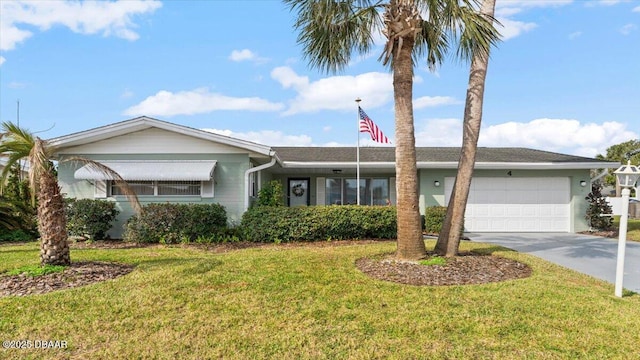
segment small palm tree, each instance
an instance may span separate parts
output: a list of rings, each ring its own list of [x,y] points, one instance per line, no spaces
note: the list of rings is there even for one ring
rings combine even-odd
[[[488,54],[490,48],[498,39],[499,34],[492,24],[493,18],[477,12],[478,2],[473,0],[283,0],[297,16],[294,27],[299,30],[298,43],[303,45],[305,55],[312,66],[327,72],[334,72],[346,68],[354,53],[362,54],[370,52],[374,44],[374,34],[381,30],[387,40],[380,59],[385,66],[389,66],[393,73],[393,80],[395,111],[397,213],[398,223],[397,258],[413,260],[423,258],[426,254],[422,233],[418,202],[418,183],[413,112],[413,87],[414,67],[417,60],[423,56],[430,69],[434,69],[441,63],[453,44],[458,43],[457,54],[461,59],[470,60],[473,54],[481,53]]]
[[[4,122],[1,127],[0,140],[0,156],[6,159],[7,163],[0,176],[0,184],[4,184],[11,168],[20,161],[25,160],[29,163],[29,184],[32,196],[32,201],[35,205],[37,197],[37,209],[38,229],[40,234],[41,248],[40,256],[42,265],[69,265],[71,261],[69,248],[67,240],[66,221],[63,199],[57,179],[54,163],[53,163],[55,151],[46,141],[35,136],[30,132],[10,122]],[[115,179],[118,185],[129,198],[135,210],[139,212],[141,208],[136,196],[123,179],[113,170],[97,162],[87,159],[74,157],[63,161],[78,161],[85,162],[93,168]]]

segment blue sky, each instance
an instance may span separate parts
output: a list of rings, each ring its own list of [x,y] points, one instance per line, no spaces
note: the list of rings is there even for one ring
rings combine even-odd
[[[394,142],[393,93],[390,72],[377,61],[383,41],[368,55],[354,58],[350,66],[339,74],[324,74],[307,64],[293,28],[293,17],[280,1],[140,1],[105,2],[1,0],[0,5],[0,121],[16,121],[18,100],[20,104],[20,124],[48,139],[143,115],[270,145],[331,146],[355,146],[358,136],[356,98],[362,98],[361,106],[389,138]],[[497,0],[496,16],[502,23],[503,42],[493,50],[488,73],[480,146],[519,146],[586,156],[602,153],[611,145],[640,137],[640,0]],[[450,58],[435,72],[429,72],[424,61],[416,66],[414,90],[414,109],[417,146],[459,146],[469,65]],[[366,134],[360,134],[361,144],[369,145]]]

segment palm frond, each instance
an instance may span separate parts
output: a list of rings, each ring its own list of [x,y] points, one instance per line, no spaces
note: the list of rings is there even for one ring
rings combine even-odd
[[[0,190],[1,192],[12,168],[22,160],[28,159],[35,143],[35,138],[29,131],[10,122],[3,122],[0,126],[2,130],[0,134],[0,157],[7,161],[3,170],[0,174]]]
[[[439,66],[452,46],[457,45],[455,56],[459,61],[469,62],[476,53],[483,56],[488,56],[491,47],[496,46],[500,39],[500,35],[493,23],[499,24],[493,17],[483,14],[479,10],[479,0],[416,0],[421,12],[427,15],[423,24],[422,31],[416,41],[415,54],[417,58],[426,57],[428,67],[433,70]]]
[[[289,9],[297,14],[294,26],[299,32],[297,42],[304,47],[304,55],[311,66],[326,72],[336,72],[343,69],[350,61],[354,53],[363,54],[368,53],[373,45],[373,39],[372,35],[381,23],[378,9],[381,5],[382,1],[360,0],[356,1],[324,0],[283,0]]]
[[[20,222],[18,218],[19,210],[15,204],[11,202],[7,201],[3,199],[0,203],[0,229],[3,228],[9,230],[14,230],[20,228]]]
[[[122,176],[109,167],[97,161],[82,157],[70,157],[60,160],[60,162],[68,162],[81,163],[89,168],[90,171],[103,175],[106,178],[111,179],[127,198],[135,212],[139,215],[142,211],[142,207],[134,190]]]
[[[459,60],[470,60],[476,54],[482,57],[488,57],[490,52],[491,47],[495,47],[500,39],[500,33],[493,24],[501,25],[494,17],[480,12],[475,9],[475,5],[468,0],[465,0],[466,5],[460,7],[458,16],[463,26],[456,55]]]

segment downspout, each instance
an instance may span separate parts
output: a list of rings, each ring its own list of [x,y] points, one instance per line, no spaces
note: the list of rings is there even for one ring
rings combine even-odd
[[[271,155],[271,160],[269,163],[248,169],[245,173],[244,180],[245,180],[245,184],[244,207],[244,212],[248,211],[249,205],[249,191],[250,187],[249,180],[249,175],[252,173],[271,167],[275,164],[277,160],[273,153]]]

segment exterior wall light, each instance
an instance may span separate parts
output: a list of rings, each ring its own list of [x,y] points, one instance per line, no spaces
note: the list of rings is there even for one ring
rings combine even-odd
[[[440,182],[437,180],[435,180],[433,184],[434,184],[435,187],[439,187],[440,186]]]
[[[630,191],[629,188],[634,186],[640,176],[640,170],[628,161],[628,165],[623,165],[614,172],[616,176],[618,184],[623,188],[621,192],[622,198],[622,213],[620,218],[619,231],[619,237],[617,261],[615,289],[615,296],[622,298],[624,267],[624,263],[628,217],[628,211]]]
[[[583,180],[581,182],[580,180],[580,185],[581,187],[585,187],[587,184],[587,182]]]

